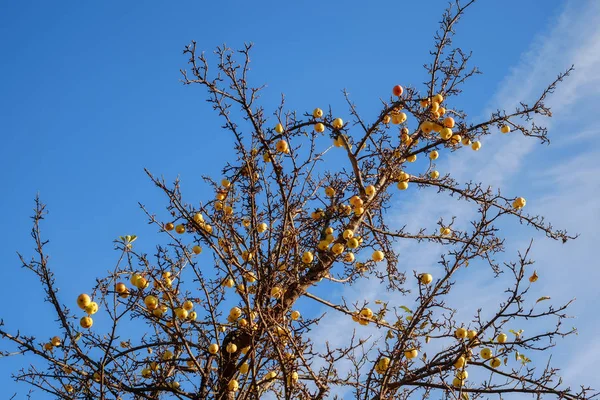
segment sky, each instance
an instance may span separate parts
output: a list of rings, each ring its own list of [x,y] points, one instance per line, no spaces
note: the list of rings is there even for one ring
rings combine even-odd
[[[364,115],[376,116],[380,97],[389,96],[390,87],[397,83],[419,85],[425,76],[422,66],[428,60],[432,37],[446,2],[386,1],[366,4],[358,1],[312,3],[304,2],[180,2],[54,2],[32,1],[0,1],[0,175],[4,188],[0,197],[0,259],[6,281],[0,299],[9,306],[0,310],[0,318],[26,332],[39,332],[52,325],[35,279],[19,267],[16,251],[31,255],[30,217],[36,192],[51,211],[43,228],[62,297],[72,299],[94,285],[94,278],[105,273],[116,261],[112,240],[123,234],[153,235],[137,202],[159,212],[166,201],[144,175],[144,168],[170,179],[181,176],[184,190],[192,197],[203,197],[201,175],[219,177],[232,142],[205,102],[201,88],[181,85],[179,70],[187,65],[181,49],[193,39],[208,53],[223,43],[235,48],[254,42],[252,83],[267,84],[261,102],[275,106],[284,92],[288,108],[301,111],[330,106],[341,115],[349,116],[340,90],[347,89]],[[594,339],[600,332],[600,324],[593,305],[599,300],[595,282],[600,278],[593,251],[595,229],[600,221],[600,210],[595,200],[600,190],[598,177],[599,135],[593,119],[600,89],[600,3],[590,0],[552,2],[509,0],[476,4],[457,27],[456,45],[473,51],[473,61],[484,73],[466,84],[461,106],[475,119],[499,107],[513,108],[516,101],[530,99],[560,71],[575,63],[576,71],[549,100],[555,114],[550,123],[550,147],[512,135],[489,138],[479,153],[455,153],[440,160],[438,169],[453,173],[458,180],[478,179],[511,194],[527,197],[529,212],[545,215],[554,225],[582,235],[565,245],[543,238],[527,227],[507,227],[509,257],[535,237],[533,256],[541,276],[535,292],[558,301],[578,297],[571,311],[580,335],[561,341],[552,354],[570,385],[596,382],[592,367],[600,355],[600,346]],[[493,290],[501,288],[483,273],[473,273],[461,281],[464,291],[487,305],[498,302]],[[24,364],[24,358],[0,358],[0,391],[22,396],[27,388],[12,383],[8,374]],[[435,251],[424,257],[405,244],[398,244],[411,268],[424,268],[436,262]],[[374,298],[377,288],[368,281],[336,294]],[[465,223],[473,210],[449,202],[440,206],[439,215],[457,215]],[[426,213],[406,215],[400,207],[396,218],[418,227],[432,222]],[[333,315],[329,325],[323,324],[315,332],[336,339],[332,329],[349,322]],[[435,204],[431,193],[412,193],[423,204]],[[460,311],[468,319],[469,308]]]

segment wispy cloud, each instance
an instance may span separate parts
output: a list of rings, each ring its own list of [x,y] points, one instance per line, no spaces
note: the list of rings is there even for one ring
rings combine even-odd
[[[595,126],[595,109],[600,99],[600,1],[569,1],[549,30],[535,39],[529,49],[501,84],[488,109],[481,111],[484,116],[496,108],[512,109],[522,100],[531,101],[558,73],[574,63],[576,72],[561,85],[548,102],[553,109],[554,119],[545,122],[550,128],[550,136],[554,143],[550,148],[542,147],[534,140],[516,135],[495,135],[486,139],[480,152],[456,152],[437,165],[441,172],[450,172],[459,182],[473,179],[502,189],[506,194],[523,195],[528,199],[528,212],[547,216],[557,226],[582,234],[581,238],[564,246],[546,239],[537,240],[533,250],[542,276],[535,290],[559,301],[576,294],[579,298],[572,311],[580,316],[574,323],[581,331],[579,339],[560,341],[552,356],[564,366],[566,383],[575,386],[597,380],[590,363],[600,359],[600,346],[593,344],[600,329],[595,309],[585,304],[596,304],[600,298],[596,287],[600,274],[596,260],[594,234],[600,224],[600,206],[597,199],[600,194],[600,148],[599,144],[600,129]],[[394,217],[397,224],[415,228],[425,226],[433,229],[438,217],[456,216],[459,223],[466,223],[473,214],[473,208],[450,199],[442,202],[437,194],[425,191],[412,194],[411,202],[418,202],[419,206],[409,212],[400,210]],[[400,264],[411,275],[413,271],[435,270],[440,252],[438,246],[399,242]],[[311,333],[322,344],[324,337],[333,344],[342,345],[357,326],[347,316],[330,314],[325,322]],[[471,273],[454,288],[477,300],[477,306],[494,306],[500,299],[489,290],[489,279],[477,273]],[[391,300],[397,305],[405,304],[406,298],[381,292],[377,282],[371,279],[342,290],[340,294],[348,300]],[[508,242],[511,246],[509,256],[526,246],[521,228]],[[576,348],[586,347],[586,356],[571,356]],[[473,309],[460,309],[460,317],[471,318]],[[373,330],[361,330],[365,335]],[[503,233],[511,236],[513,231]],[[536,234],[529,231],[528,237]]]

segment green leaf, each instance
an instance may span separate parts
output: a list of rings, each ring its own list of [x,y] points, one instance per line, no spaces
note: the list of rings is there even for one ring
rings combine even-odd
[[[412,310],[411,310],[407,307],[402,305],[401,307],[400,305],[400,308],[408,313],[412,313],[411,314],[413,313]]]

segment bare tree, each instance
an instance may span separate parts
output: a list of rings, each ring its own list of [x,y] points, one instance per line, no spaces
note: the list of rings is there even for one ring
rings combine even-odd
[[[472,2],[453,2],[443,14],[423,88],[394,86],[391,98],[382,101],[380,114],[366,121],[345,93],[352,120],[346,124],[330,110],[301,113],[286,110],[283,99],[272,115],[256,102],[262,89],[248,84],[251,44],[236,52],[224,46],[216,49],[216,71],[212,74],[206,55],[197,53],[195,41],[184,48],[190,68],[182,71],[184,84],[204,87],[209,102],[235,140],[235,158],[223,168],[223,181],[204,178],[216,195],[211,201],[185,200],[178,180],[170,184],[148,172],[150,179],[168,199],[167,212],[159,217],[139,204],[166,240],[152,255],[136,251],[135,236],[124,236],[115,241],[119,256],[112,273],[98,280],[92,291],[75,299],[59,299],[40,230],[46,207],[36,198],[32,235],[36,254],[30,259],[21,256],[22,265],[36,275],[56,313],[55,337],[41,340],[0,327],[0,336],[17,347],[16,352],[34,354],[37,361],[13,376],[61,399],[257,398],[320,399],[332,396],[333,387],[346,387],[357,399],[428,398],[484,398],[511,393],[528,393],[537,398],[548,396],[569,399],[587,399],[597,396],[589,387],[565,388],[554,366],[534,361],[548,355],[557,338],[575,333],[563,327],[567,305],[533,307],[528,291],[538,278],[527,248],[511,263],[498,262],[498,253],[505,250],[498,222],[510,218],[563,242],[573,238],[567,232],[555,229],[540,216],[525,213],[525,199],[508,197],[478,182],[461,183],[435,170],[435,160],[444,152],[479,150],[484,137],[498,131],[529,136],[547,143],[547,131],[537,120],[552,116],[544,101],[573,68],[561,73],[537,98],[510,111],[497,110],[484,121],[470,121],[465,113],[451,106],[465,81],[479,72],[468,66],[470,54],[452,46],[455,25]],[[390,201],[405,190],[426,190],[432,187],[440,197],[449,195],[468,203],[478,212],[466,230],[457,229],[452,221],[439,220],[439,231],[390,228]],[[507,283],[505,300],[494,309],[479,310],[469,323],[457,323],[449,295],[455,287],[455,273],[473,262],[489,265],[490,275]],[[323,278],[339,285],[351,285],[366,278],[379,280],[385,290],[404,296],[417,281],[416,299],[410,307],[387,303],[348,303],[342,298],[321,298],[310,291]],[[308,334],[317,323],[339,313],[361,325],[375,326],[380,337],[361,337],[359,325],[343,347],[316,346]],[[444,245],[439,277],[423,271],[410,274],[396,250],[402,240]],[[293,307],[301,297],[329,310],[322,315],[305,318]],[[543,333],[527,336],[524,332],[506,330],[524,320],[534,320]],[[420,174],[408,174],[404,168],[419,157],[429,158]],[[92,324],[95,312],[107,314],[111,324],[100,330]],[[199,258],[212,260],[213,268],[200,267]],[[326,161],[332,152],[338,152],[335,163]],[[2,356],[14,355],[14,348],[3,351]]]

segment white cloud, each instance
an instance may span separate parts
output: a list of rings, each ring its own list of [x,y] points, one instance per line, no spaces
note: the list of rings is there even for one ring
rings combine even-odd
[[[595,305],[600,299],[596,286],[600,275],[596,260],[594,235],[600,224],[600,165],[599,129],[595,127],[595,108],[600,98],[600,1],[569,1],[549,32],[538,37],[509,76],[502,82],[489,110],[500,108],[511,109],[521,100],[532,101],[544,86],[572,63],[577,67],[575,73],[563,83],[548,101],[554,112],[553,120],[543,122],[550,127],[550,136],[554,143],[550,148],[540,147],[535,140],[514,135],[496,135],[485,139],[481,152],[456,152],[439,165],[439,171],[450,171],[459,182],[472,179],[501,188],[507,195],[516,189],[526,191],[529,212],[544,215],[557,226],[583,235],[577,240],[563,245],[545,238],[536,239],[533,256],[539,261],[536,265],[542,276],[535,290],[544,294],[550,294],[556,302],[577,295],[578,301],[572,309],[580,318],[573,323],[581,330],[580,338],[561,341],[553,353],[554,359],[565,366],[565,382],[575,387],[582,383],[595,384],[597,379],[592,366],[594,361],[600,358],[600,346],[595,344],[595,337],[600,331]],[[456,215],[464,224],[472,214],[470,205],[458,205],[454,200],[441,201],[439,196],[431,192],[414,193],[409,202],[418,202],[419,206],[408,212],[400,206],[395,220],[413,228],[424,226],[433,227],[438,217]],[[434,245],[426,246],[400,243],[401,264],[412,276],[412,270],[435,270],[440,250]],[[342,344],[357,326],[348,317],[330,313],[325,322],[311,333],[322,344],[325,338],[334,344]],[[469,279],[461,282],[456,288],[474,298],[477,306],[494,306],[499,299],[486,283],[490,279],[473,272]],[[366,299],[394,299],[397,305],[406,304],[406,298],[383,293],[375,280],[370,279],[340,292],[347,300]],[[523,235],[534,236],[534,232],[522,226],[508,242],[508,257],[527,246]],[[470,319],[473,310],[462,309],[460,315]],[[492,283],[494,288],[501,288],[506,282]],[[575,349],[586,347],[585,355]],[[572,133],[574,125],[579,133]],[[534,192],[541,187],[544,192]]]

